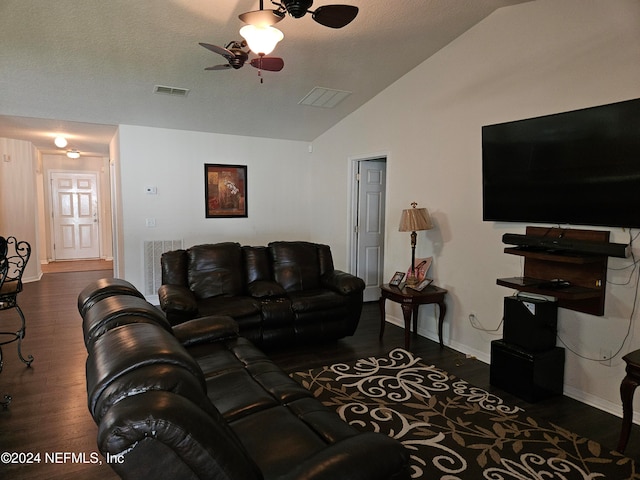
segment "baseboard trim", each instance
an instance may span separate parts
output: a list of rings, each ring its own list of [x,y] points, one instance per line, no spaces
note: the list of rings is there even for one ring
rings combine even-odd
[[[580,402],[621,418],[622,416],[622,408],[621,403],[617,404],[575,388],[565,384],[563,388],[564,395]],[[473,356],[484,363],[490,365],[490,354],[470,348],[465,345],[445,339],[444,343],[451,348],[466,355]],[[439,342],[438,335],[418,326],[418,335],[429,339],[436,342]],[[401,328],[404,328],[404,320],[387,314],[386,321]],[[635,411],[633,418],[633,422],[640,425],[640,412]]]

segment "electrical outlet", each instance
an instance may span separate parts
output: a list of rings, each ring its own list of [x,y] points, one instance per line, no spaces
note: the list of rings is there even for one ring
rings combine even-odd
[[[602,348],[600,350],[600,363],[607,366],[611,367],[612,352],[611,350]]]
[[[156,227],[156,219],[154,218],[146,218],[145,224],[146,222],[146,227]]]

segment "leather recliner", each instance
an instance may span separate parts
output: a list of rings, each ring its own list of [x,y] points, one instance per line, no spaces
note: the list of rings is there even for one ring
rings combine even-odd
[[[300,241],[296,242],[273,242],[266,246],[244,246],[231,242],[197,245],[185,250],[168,251],[162,255],[162,285],[158,290],[160,306],[173,326],[187,320],[208,315],[224,315],[232,317],[238,323],[241,335],[263,347],[294,342],[305,342],[339,338],[354,334],[362,311],[364,283],[362,279],[334,268],[330,246]]]
[[[124,479],[154,478],[158,479],[275,480],[332,480],[336,479],[397,480],[409,478],[408,453],[401,443],[382,434],[358,431],[345,423],[281,370],[247,339],[238,336],[238,326],[232,318],[223,316],[202,317],[168,328],[164,319],[153,314],[151,304],[147,308],[127,291],[108,296],[102,287],[101,297],[84,309],[83,320],[88,352],[86,371],[89,410],[98,426],[98,447],[112,468]],[[91,300],[91,294],[84,290],[79,309]]]

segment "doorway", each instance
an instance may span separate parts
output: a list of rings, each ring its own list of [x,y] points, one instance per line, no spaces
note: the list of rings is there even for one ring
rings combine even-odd
[[[383,282],[386,184],[386,157],[377,157],[368,159],[356,160],[353,164],[353,211],[352,220],[353,224],[352,253],[352,272],[365,281],[364,301],[377,301],[380,296],[380,287]]]
[[[96,259],[100,257],[99,204],[98,172],[51,171],[50,176],[52,217],[51,226],[52,256],[53,261],[66,260]]]

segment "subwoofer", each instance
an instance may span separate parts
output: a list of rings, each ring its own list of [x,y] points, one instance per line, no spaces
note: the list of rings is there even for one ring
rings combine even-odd
[[[557,322],[557,302],[520,296],[510,296],[504,298],[504,310],[503,341],[534,352],[551,349],[556,346]]]

